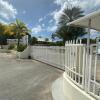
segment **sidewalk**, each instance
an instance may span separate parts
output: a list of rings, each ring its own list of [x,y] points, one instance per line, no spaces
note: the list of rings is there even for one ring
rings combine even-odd
[[[66,100],[63,93],[63,77],[58,78],[53,84],[52,87],[52,95],[54,100]]]

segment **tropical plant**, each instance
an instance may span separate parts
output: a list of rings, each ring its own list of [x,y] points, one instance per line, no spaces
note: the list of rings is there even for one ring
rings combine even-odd
[[[5,25],[1,23],[0,24],[0,35],[3,34],[4,34],[5,29]]]
[[[51,38],[53,42],[55,39],[55,34],[52,33]]]
[[[15,35],[16,34],[12,31],[13,29],[13,27],[9,25],[5,25],[4,35],[9,36],[7,37],[11,37]]]
[[[12,50],[16,47],[15,46],[14,44],[10,44],[8,47],[8,50]]]
[[[38,36],[38,38],[42,38],[42,36]]]
[[[45,42],[48,42],[50,40],[47,38],[45,38]]]
[[[0,34],[7,36],[11,36],[14,35],[14,31],[13,33],[12,30],[13,27],[9,25],[7,25],[0,23]]]
[[[17,19],[16,18],[16,22],[14,23],[12,23],[9,25],[13,27],[12,30],[15,34],[15,35],[18,40],[17,46],[17,50],[18,50],[20,43],[20,38],[21,40],[22,36],[27,35],[29,35],[30,31],[24,23]]]
[[[67,40],[76,39],[77,37],[86,33],[84,28],[75,27],[71,26],[67,26],[67,22],[68,23],[77,19],[83,16],[83,12],[84,13],[81,9],[82,8],[76,7],[71,7],[73,8],[68,8],[64,9],[62,14],[59,19],[58,28],[54,34],[54,36],[56,36],[64,40],[62,41],[65,42]]]
[[[84,11],[82,11],[80,7],[73,7],[71,8],[65,8],[63,11],[62,15],[60,16],[59,23],[61,26],[64,25],[68,24],[67,23],[77,19],[84,16]]]
[[[5,29],[5,25],[1,23],[0,24],[0,44],[2,49],[4,47],[2,45],[6,44],[7,40],[6,42],[6,36],[4,34]]]
[[[19,47],[17,49],[18,52],[23,52],[26,48],[28,46],[21,44],[19,44]]]
[[[30,40],[30,45],[33,45],[37,43],[37,38],[36,37],[32,37]]]

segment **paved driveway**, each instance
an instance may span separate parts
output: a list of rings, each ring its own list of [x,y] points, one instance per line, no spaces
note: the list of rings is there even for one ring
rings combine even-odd
[[[62,75],[63,72],[55,68],[45,64],[41,63],[37,61],[25,60],[21,60],[21,61],[14,58],[12,55],[8,54],[1,54],[0,52],[0,100],[53,100],[51,90],[51,86],[54,81],[55,80]]]

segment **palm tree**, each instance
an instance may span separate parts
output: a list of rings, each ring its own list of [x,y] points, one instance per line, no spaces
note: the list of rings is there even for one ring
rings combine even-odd
[[[55,37],[56,37],[54,33],[52,33],[51,37],[52,41],[52,43],[55,39]]]
[[[79,18],[85,16],[83,15],[84,11],[80,10],[82,9],[78,7],[71,7],[73,8],[68,8],[64,9],[62,15],[60,16],[59,23],[61,25],[65,25],[69,22],[73,21]]]
[[[45,38],[45,42],[48,42],[49,40],[49,38]]]
[[[13,30],[18,40],[17,46],[17,50],[18,50],[20,42],[21,37],[25,35],[29,35],[30,31],[24,23],[17,19],[16,18],[16,22],[14,23],[9,24],[13,27]]]
[[[56,32],[57,35],[54,36],[57,36],[62,39],[63,39],[63,43],[64,42],[67,40],[71,39],[75,39],[79,36],[85,33],[85,30],[82,28],[76,27],[74,27],[70,26],[72,27],[67,26],[67,22],[68,23],[81,17],[85,15],[83,15],[84,12],[80,9],[82,8],[76,7],[71,7],[73,8],[68,8],[64,9],[62,14],[59,19],[58,28]]]

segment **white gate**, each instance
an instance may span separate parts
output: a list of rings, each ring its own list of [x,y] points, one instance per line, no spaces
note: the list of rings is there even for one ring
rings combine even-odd
[[[46,63],[57,67],[64,70],[65,69],[64,65],[65,67],[65,47],[61,46],[63,47],[57,46],[32,46],[31,48],[31,52],[30,53],[32,54],[30,54],[32,58],[34,58],[35,59]]]
[[[91,95],[98,99],[100,99],[100,56],[97,51],[98,51],[98,46],[96,45],[91,45],[88,53],[87,46],[83,44],[82,45],[80,40],[80,42],[76,41],[68,41],[70,42],[66,42],[65,47],[65,67],[66,77],[70,79],[72,82],[85,91]]]
[[[100,55],[98,51],[99,48],[98,48],[100,44],[98,44],[98,40],[97,38],[97,43],[95,45],[91,45],[90,48],[90,59],[89,72],[89,83],[88,87],[89,91],[88,92],[92,95],[100,100]]]
[[[85,74],[84,76],[85,72],[84,74],[85,65],[86,51],[86,46],[82,44],[80,43],[82,42],[78,43],[77,44],[77,40],[76,42],[72,41],[68,42],[66,42],[65,49],[65,70],[68,77],[69,78],[77,85],[82,88],[84,88],[84,85],[85,81],[84,80],[85,76],[84,78]]]

